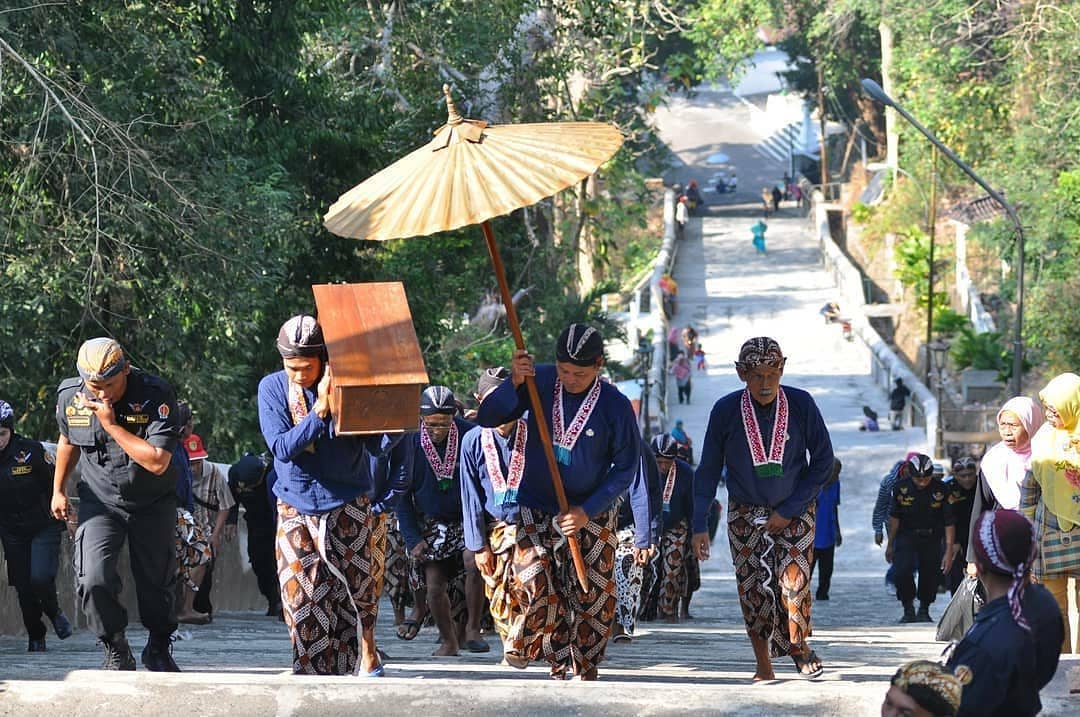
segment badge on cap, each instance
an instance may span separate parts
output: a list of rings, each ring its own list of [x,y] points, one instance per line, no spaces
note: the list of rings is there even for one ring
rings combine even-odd
[[[170,410],[168,404],[163,403],[158,406],[157,413],[160,420],[166,420],[170,414]]]

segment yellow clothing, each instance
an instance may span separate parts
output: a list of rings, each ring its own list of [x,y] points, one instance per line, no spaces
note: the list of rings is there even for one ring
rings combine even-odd
[[[1080,425],[1080,376],[1072,373],[1064,373],[1052,379],[1039,395],[1044,406],[1053,406],[1063,422],[1063,428],[1056,428],[1048,422],[1041,427],[1032,439],[1032,455],[1031,466],[1032,478],[1039,486],[1046,509],[1056,516],[1062,530],[1068,531],[1080,523]]]

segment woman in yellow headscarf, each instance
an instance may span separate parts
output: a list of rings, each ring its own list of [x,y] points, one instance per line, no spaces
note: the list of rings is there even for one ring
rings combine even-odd
[[[1040,538],[1040,555],[1034,566],[1035,576],[1054,596],[1065,617],[1065,637],[1062,653],[1072,652],[1072,639],[1068,616],[1069,579],[1080,580],[1080,375],[1065,373],[1053,378],[1039,394],[1046,416],[1046,422],[1033,437],[1030,475],[1024,486],[1021,508],[1025,515],[1033,521]],[[1080,602],[1075,582],[1072,591]]]

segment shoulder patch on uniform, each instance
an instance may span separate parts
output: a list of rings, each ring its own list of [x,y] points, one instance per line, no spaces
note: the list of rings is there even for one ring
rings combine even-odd
[[[71,388],[79,388],[83,383],[82,377],[72,377],[63,380],[59,385],[57,391],[58,393]]]
[[[167,420],[170,414],[170,409],[168,403],[163,403],[158,406],[157,410],[157,414],[160,420]]]

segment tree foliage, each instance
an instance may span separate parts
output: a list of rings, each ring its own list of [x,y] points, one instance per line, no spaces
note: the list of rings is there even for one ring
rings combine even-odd
[[[664,2],[393,0],[349,4],[340,0],[85,0],[0,11],[0,330],[6,345],[0,363],[3,396],[18,406],[20,432],[55,438],[52,408],[57,381],[73,372],[74,350],[85,337],[107,334],[120,338],[136,364],[167,377],[195,407],[198,430],[229,457],[260,445],[253,402],[258,378],[279,365],[272,338],[280,322],[295,312],[314,310],[309,284],[342,281],[403,280],[432,379],[465,391],[482,365],[507,361],[511,347],[503,324],[480,330],[466,320],[495,288],[484,246],[476,229],[383,244],[337,238],[321,227],[322,213],[342,192],[422,143],[446,118],[440,86],[450,82],[466,115],[504,122],[582,118],[616,122],[629,142],[589,193],[550,200],[494,222],[513,286],[527,294],[521,306],[528,343],[542,355],[566,320],[599,320],[597,295],[610,284],[579,292],[569,236],[603,249],[644,224],[640,164],[656,147],[644,106],[656,106],[663,89],[646,79],[665,74],[675,83],[687,72],[677,11]],[[619,282],[626,268],[616,252],[598,252],[606,281]]]

